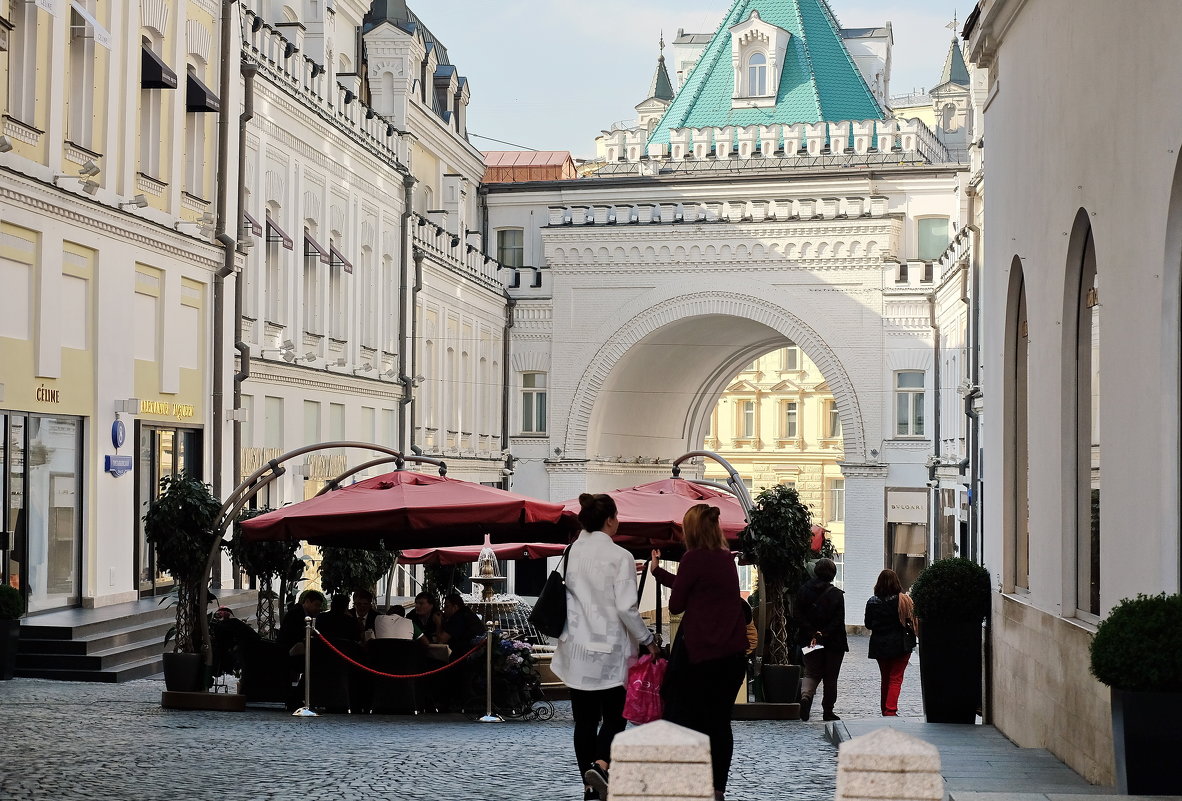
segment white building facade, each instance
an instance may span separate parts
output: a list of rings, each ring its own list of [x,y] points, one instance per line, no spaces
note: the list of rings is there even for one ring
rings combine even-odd
[[[966,22],[970,60],[988,73],[983,130],[987,144],[982,335],[984,486],[984,555],[997,583],[991,633],[992,721],[1020,746],[1046,747],[1091,781],[1111,785],[1114,777],[1109,691],[1089,675],[1089,645],[1097,625],[1122,598],[1180,590],[1179,485],[1179,319],[1182,253],[1182,109],[1155,100],[1169,96],[1182,77],[1176,45],[1177,6],[1165,1],[1138,3],[1133,14],[1113,14],[1107,5],[1050,0],[1038,3],[987,0]],[[1144,124],[1129,125],[1127,112],[1141,101],[1155,108]],[[1118,61],[1095,58],[1098,51],[1116,44],[1136,57]],[[1032,131],[1054,129],[1052,138],[1035,141]]]
[[[516,288],[512,335],[510,433],[517,491],[557,500],[668,475],[667,461],[702,446],[717,399],[755,357],[793,342],[816,364],[833,396],[842,431],[847,590],[869,593],[879,570],[890,565],[909,580],[931,556],[931,471],[936,364],[933,299],[944,268],[937,262],[952,234],[964,224],[962,172],[925,125],[888,118],[845,46],[827,6],[817,0],[781,3],[751,1],[734,5],[651,137],[638,130],[614,132],[605,140],[607,163],[591,180],[488,186],[489,227],[500,242],[522,242],[522,262],[535,278]],[[821,108],[803,109],[786,91],[799,49],[826,36],[842,57],[816,62],[813,76]],[[789,6],[822,25],[795,29]],[[545,387],[546,418],[538,414],[539,387]],[[782,123],[742,124],[745,114]],[[830,92],[858,102],[827,105]],[[848,623],[860,623],[861,609],[851,603]]]

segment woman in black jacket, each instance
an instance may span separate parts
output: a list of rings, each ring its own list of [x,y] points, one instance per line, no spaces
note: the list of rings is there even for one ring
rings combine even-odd
[[[901,583],[895,571],[887,569],[881,572],[875,585],[874,594],[867,602],[865,614],[865,625],[871,632],[868,657],[878,660],[881,675],[880,698],[880,711],[883,716],[898,716],[897,706],[904,674],[916,642],[915,637],[914,606],[910,597],[902,591]]]
[[[800,720],[808,721],[814,695],[819,684],[823,681],[824,687],[822,700],[823,720],[840,720],[833,710],[837,694],[837,681],[844,655],[849,650],[845,625],[844,592],[831,584],[836,574],[836,564],[830,559],[824,558],[817,561],[814,567],[815,578],[802,585],[796,596],[795,615],[798,626],[798,644],[803,647],[822,646],[804,655],[805,676],[802,683],[800,710]]]

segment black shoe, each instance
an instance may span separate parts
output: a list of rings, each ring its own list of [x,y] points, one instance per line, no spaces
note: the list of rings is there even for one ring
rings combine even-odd
[[[800,703],[800,721],[808,721],[810,716],[811,706],[813,701],[812,697],[806,697],[802,696]]]
[[[834,713],[830,712],[825,712],[823,715],[823,721],[833,721],[842,720],[839,716]]]
[[[597,763],[593,763],[584,773],[584,778],[586,785],[592,789],[597,794],[599,798],[604,799],[608,798],[608,771],[602,768]]]
[[[590,787],[585,787],[584,794],[584,801],[601,801],[598,792],[594,789]]]

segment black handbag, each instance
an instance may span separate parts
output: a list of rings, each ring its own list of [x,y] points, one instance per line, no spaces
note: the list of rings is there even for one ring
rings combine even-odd
[[[565,549],[559,567],[562,571],[556,569],[551,572],[545,583],[530,615],[529,621],[538,631],[549,637],[557,638],[562,634],[566,626],[567,610],[567,600],[565,580],[566,563],[571,545]]]
[[[904,626],[903,645],[903,649],[906,654],[914,650],[917,646],[917,638],[915,632],[910,623],[909,623]]]

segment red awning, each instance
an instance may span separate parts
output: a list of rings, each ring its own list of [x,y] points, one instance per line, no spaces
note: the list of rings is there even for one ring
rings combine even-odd
[[[487,532],[496,541],[568,542],[573,521],[560,504],[546,502],[468,481],[398,470],[253,518],[242,523],[245,540],[305,541],[309,544],[394,549],[460,546],[480,543]]]

